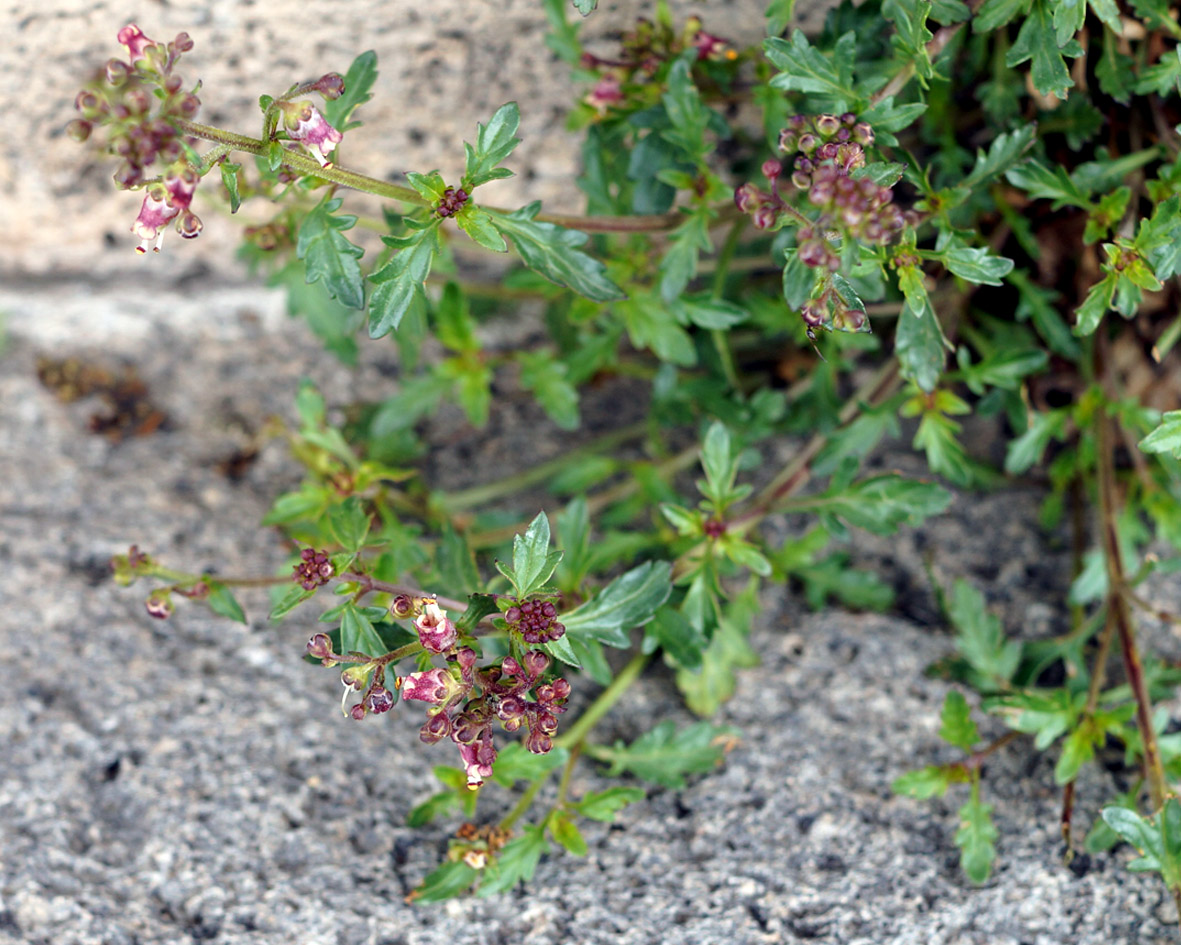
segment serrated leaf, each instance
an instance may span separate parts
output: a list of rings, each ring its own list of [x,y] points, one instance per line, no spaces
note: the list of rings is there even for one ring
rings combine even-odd
[[[1168,453],[1181,460],[1181,410],[1164,412],[1159,425],[1143,439],[1138,444],[1140,449],[1148,453]]]
[[[333,127],[343,132],[362,123],[349,120],[356,109],[372,98],[372,90],[378,75],[376,53],[371,50],[358,55],[351,64],[344,77],[344,89],[341,96],[334,100],[325,101],[321,110],[324,116]]]
[[[974,788],[973,797],[959,810],[960,826],[955,836],[955,843],[961,850],[961,869],[972,883],[983,883],[988,879],[996,855],[995,844],[998,833],[992,822],[992,805],[981,803]]]
[[[971,717],[971,710],[964,696],[958,690],[949,690],[945,698],[941,716],[942,725],[939,734],[946,742],[969,753],[979,740],[979,734],[976,724]]]
[[[453,592],[466,591],[480,586],[480,577],[473,554],[464,537],[454,529],[449,521],[444,521],[442,536],[436,548],[435,559],[435,568],[443,584]]]
[[[937,484],[908,479],[894,473],[872,477],[844,486],[834,486],[820,496],[806,497],[793,501],[793,509],[802,508],[813,509],[839,518],[851,525],[879,535],[891,535],[904,525],[915,525],[928,517],[942,513],[951,502],[951,494]]]
[[[1034,0],[1016,40],[1006,55],[1005,63],[1010,68],[1031,60],[1031,75],[1034,86],[1041,95],[1053,95],[1064,101],[1073,84],[1063,57],[1064,52],[1075,57],[1082,53],[1075,40],[1069,40],[1060,48],[1055,27],[1044,0]]]
[[[1050,441],[1063,436],[1067,417],[1065,410],[1044,412],[1035,412],[1030,415],[1028,427],[1024,433],[1009,442],[1004,466],[1006,472],[1015,475],[1025,472],[1041,459]]]
[[[626,631],[647,623],[671,594],[671,565],[664,561],[648,561],[626,572],[614,580],[593,597],[572,611],[561,616],[568,637],[594,639],[611,646],[625,648],[631,644]]]
[[[420,885],[413,890],[409,897],[415,902],[432,902],[443,901],[454,897],[467,890],[483,874],[461,860],[445,863],[426,877]]]
[[[802,30],[797,29],[792,33],[790,42],[774,36],[764,40],[764,50],[767,57],[780,71],[770,82],[771,87],[779,89],[826,94],[842,102],[855,100],[856,96],[846,85],[828,57],[811,45]]]
[[[999,286],[1003,284],[1002,279],[1015,267],[1012,259],[991,255],[988,249],[964,246],[953,246],[945,251],[941,257],[947,269],[954,274],[972,283]]]
[[[298,258],[304,261],[306,269],[306,281],[310,283],[321,281],[331,296],[351,308],[359,309],[364,307],[364,287],[358,260],[365,252],[341,234],[354,226],[357,218],[352,215],[333,215],[343,201],[339,198],[325,199],[305,217],[298,234],[296,250]]]
[[[544,826],[539,825],[526,828],[522,835],[508,842],[484,869],[477,895],[482,899],[510,890],[519,882],[531,879],[542,855],[550,850],[550,846],[544,835]]]
[[[565,814],[555,811],[549,818],[548,824],[551,835],[555,841],[568,852],[575,856],[585,856],[588,851],[588,846],[574,822]]]
[[[354,605],[348,604],[341,615],[341,647],[343,652],[358,652],[374,657],[382,655],[387,651],[384,644],[369,618],[362,610]]]
[[[656,612],[652,619],[645,627],[644,650],[650,652],[660,647],[677,666],[694,671],[701,666],[703,650],[707,643],[703,634],[679,612],[668,606],[662,606]]]
[[[248,623],[246,616],[240,604],[233,593],[222,583],[205,578],[205,583],[209,590],[209,594],[206,600],[208,605],[213,612],[228,619],[244,624]]]
[[[535,202],[510,214],[488,211],[495,226],[503,234],[509,237],[525,264],[558,285],[565,286],[594,301],[608,301],[625,298],[625,293],[607,277],[605,265],[578,249],[588,238],[586,233],[535,220],[541,204]]]
[[[462,615],[455,621],[457,629],[464,633],[472,633],[481,620],[486,616],[499,613],[499,609],[496,603],[496,598],[491,595],[474,593],[469,595],[469,603]]]
[[[701,161],[705,149],[704,132],[709,123],[709,111],[702,103],[700,94],[693,83],[689,63],[697,61],[697,51],[693,49],[678,57],[669,71],[667,78],[667,90],[661,100],[672,127],[662,132],[662,137],[683,149],[690,160]]]
[[[495,226],[490,215],[486,211],[472,203],[467,203],[454,217],[457,224],[471,239],[479,245],[494,252],[503,253],[508,251],[507,244]]]
[[[900,312],[895,337],[895,352],[900,364],[903,376],[914,381],[928,394],[935,389],[946,359],[944,335],[928,296],[921,271],[914,267],[907,266],[899,269],[899,284],[907,301]]]
[[[707,330],[726,330],[744,322],[749,318],[748,312],[739,305],[722,299],[706,296],[686,297],[679,300],[678,308],[691,323]]]
[[[598,0],[572,0],[572,4],[581,15],[585,17],[595,10],[597,6]]]
[[[678,731],[673,720],[666,720],[628,746],[618,740],[611,749],[602,748],[595,750],[595,756],[610,763],[609,776],[617,776],[625,772],[640,778],[669,788],[678,789],[685,786],[685,775],[710,771],[721,763],[724,753],[723,742],[733,734],[733,730],[702,721]]]
[[[987,152],[978,149],[975,163],[972,170],[959,186],[974,189],[989,182],[1015,165],[1032,146],[1036,138],[1037,126],[1030,122],[1018,130],[998,135],[991,143]]]
[[[573,806],[583,817],[602,822],[613,822],[617,812],[629,804],[643,800],[647,796],[643,789],[631,787],[616,786],[597,792],[586,794]]]
[[[413,242],[404,245],[388,263],[369,277],[376,287],[371,296],[369,304],[369,333],[372,338],[379,338],[395,330],[416,299],[423,297],[423,284],[429,273],[438,244],[437,225],[432,225],[426,229],[419,231]]]
[[[561,429],[570,430],[577,429],[580,423],[578,391],[569,380],[567,365],[547,351],[532,352],[522,351],[516,357],[521,366],[521,384],[532,392],[541,406]]]
[[[516,137],[520,119],[519,108],[514,101],[500,107],[486,125],[478,124],[477,141],[475,147],[465,142],[466,164],[462,185],[470,194],[473,189],[490,180],[511,176],[511,172],[496,167],[511,154],[521,140]]]
[[[921,769],[904,773],[892,782],[891,789],[894,793],[918,799],[927,799],[945,794],[954,779],[950,766],[927,766]]]
[[[1107,311],[1113,307],[1118,280],[1118,273],[1108,272],[1104,279],[1092,286],[1083,302],[1076,311],[1076,322],[1073,331],[1076,336],[1085,336],[1093,333],[1099,325]]]
[[[362,506],[361,501],[357,496],[351,496],[342,503],[332,508],[329,514],[329,524],[333,535],[344,551],[355,552],[362,548],[370,528],[370,518]]]
[[[561,551],[550,551],[550,526],[545,512],[539,512],[523,535],[514,535],[513,548],[512,578],[518,597],[524,597],[541,589],[549,579],[562,555]]]
[[[278,620],[294,609],[301,603],[314,595],[314,591],[306,590],[297,585],[288,588],[280,599],[273,606],[269,616],[269,620]]]
[[[493,767],[492,779],[502,786],[511,788],[517,781],[535,782],[556,768],[566,763],[569,757],[568,748],[554,748],[546,754],[532,754],[520,742],[513,742],[503,747],[499,752]]]
[[[949,616],[957,631],[956,644],[960,652],[972,667],[988,680],[1005,683],[1011,680],[1020,663],[1022,648],[1019,640],[1006,640],[1000,619],[986,610],[983,594],[963,579],[956,579],[949,608]]]
[[[677,298],[696,275],[700,253],[712,251],[712,242],[709,235],[709,223],[713,215],[707,208],[691,213],[670,236],[670,246],[660,265],[660,296],[667,303]]]
[[[1058,166],[1052,170],[1036,160],[1030,160],[1019,167],[1013,168],[1006,172],[1005,177],[1013,185],[1028,192],[1031,197],[1052,200],[1052,209],[1058,209],[1068,205],[1090,210],[1090,202],[1087,196],[1066,172],[1064,168]]]

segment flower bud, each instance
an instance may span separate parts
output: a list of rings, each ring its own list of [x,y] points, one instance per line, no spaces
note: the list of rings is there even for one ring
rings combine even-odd
[[[393,598],[389,607],[391,615],[397,619],[405,619],[411,616],[414,612],[414,605],[412,600],[408,595],[400,594]]]
[[[747,182],[736,189],[734,197],[735,203],[740,212],[745,213],[752,212],[758,205],[762,199],[762,195],[758,188]],[[506,614],[506,618],[510,623],[515,621]],[[519,620],[519,611],[515,607],[509,611],[517,610],[517,620]]]
[[[796,133],[790,129],[786,128],[780,132],[778,144],[779,149],[785,153],[789,154],[795,151],[797,147],[798,138]]]
[[[307,654],[313,657],[325,660],[331,659],[333,655],[331,640],[327,634],[321,633],[317,633],[311,637],[307,644]]]
[[[394,699],[392,693],[382,685],[374,688],[365,696],[364,703],[367,709],[375,714],[380,714],[388,711],[394,706]]]
[[[128,63],[118,59],[110,59],[105,66],[105,74],[107,83],[113,87],[118,88],[123,85],[131,74],[132,70]]]
[[[336,73],[330,73],[321,77],[316,84],[316,89],[326,100],[333,100],[339,98],[343,93],[345,89],[345,83],[343,77]]]
[[[203,224],[199,217],[189,210],[185,210],[181,215],[176,224],[176,228],[182,238],[191,239],[197,237],[203,228]]]
[[[531,678],[536,678],[544,673],[549,667],[551,663],[550,657],[544,651],[528,651],[525,656],[525,664],[527,675]]]
[[[366,714],[365,706],[361,703],[357,703],[350,708],[349,714],[352,719],[356,721],[360,721],[364,719]]]
[[[767,178],[772,181],[776,180],[783,172],[783,165],[777,160],[772,159],[764,162],[761,168],[763,175]]]
[[[819,143],[815,135],[810,133],[806,133],[800,136],[798,144],[799,150],[805,154],[810,156],[815,150]]]
[[[817,132],[825,137],[829,137],[836,133],[840,126],[840,119],[833,115],[829,114],[822,114],[815,119],[814,126]]]
[[[433,744],[450,736],[452,728],[451,722],[445,713],[441,712],[428,718],[420,729],[420,740],[427,744]]]
[[[774,226],[778,219],[778,209],[772,206],[761,206],[754,212],[752,220],[755,227],[761,229],[768,229]]]
[[[157,619],[167,619],[172,615],[175,609],[168,591],[155,591],[145,600],[145,609],[150,616]]]
[[[875,139],[873,129],[868,123],[860,122],[853,127],[853,139],[858,143],[864,146],[868,146],[872,145]]]
[[[68,123],[66,127],[66,134],[75,141],[80,142],[86,141],[90,136],[93,127],[91,123],[83,119],[75,119]]]
[[[553,743],[551,738],[538,730],[531,730],[525,741],[525,746],[528,751],[535,754],[547,754],[552,748]]]

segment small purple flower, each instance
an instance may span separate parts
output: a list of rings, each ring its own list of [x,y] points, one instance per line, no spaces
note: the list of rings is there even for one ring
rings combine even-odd
[[[600,78],[593,88],[584,98],[584,102],[596,109],[600,114],[604,114],[609,106],[622,102],[624,98],[619,78],[611,73]]]
[[[422,612],[414,622],[421,645],[430,653],[443,653],[453,648],[458,640],[458,632],[454,624],[447,616],[445,611],[438,606],[437,601],[429,599],[424,602]]]
[[[138,62],[147,58],[146,50],[157,45],[155,41],[148,38],[136,24],[129,24],[117,33],[117,41],[128,48],[130,55],[130,61],[133,65]]]
[[[380,714],[388,711],[394,706],[394,701],[392,693],[383,686],[376,686],[368,693],[363,701],[367,709],[374,714]]]
[[[145,254],[150,246],[153,252],[159,252],[163,237],[163,230],[171,221],[184,214],[178,225],[185,237],[195,237],[201,228],[200,220],[188,210],[199,179],[195,172],[186,167],[182,170],[172,169],[163,181],[152,185],[148,188],[139,214],[131,229],[142,240],[136,250],[141,255]]]
[[[497,751],[492,741],[491,731],[487,730],[483,738],[471,744],[459,744],[461,759],[467,775],[468,787],[473,790],[482,786],[484,780],[492,775],[492,768],[497,756]]]
[[[284,124],[291,139],[301,144],[322,167],[327,167],[330,163],[329,155],[344,136],[331,125],[311,102],[305,101],[292,103],[286,102],[278,103],[284,114]]]

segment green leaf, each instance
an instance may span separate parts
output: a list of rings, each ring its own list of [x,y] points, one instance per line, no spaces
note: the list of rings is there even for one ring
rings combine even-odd
[[[473,593],[468,595],[469,603],[463,614],[454,622],[461,633],[472,633],[481,620],[486,616],[500,613],[494,596],[485,594]]]
[[[315,592],[304,589],[298,585],[294,585],[286,590],[282,597],[273,606],[269,616],[270,621],[278,620],[296,608],[299,604],[313,596]]]
[[[1007,171],[1005,175],[1006,179],[1015,186],[1028,192],[1031,197],[1052,200],[1052,209],[1058,209],[1068,205],[1090,210],[1091,205],[1086,195],[1061,166],[1057,166],[1052,170],[1036,160],[1030,160],[1021,166]]]
[[[459,797],[453,789],[434,794],[425,801],[415,806],[408,814],[406,820],[407,826],[414,828],[424,826],[431,823],[437,818],[451,813],[459,804]]]
[[[697,360],[697,353],[691,336],[677,322],[673,311],[657,297],[652,295],[640,295],[614,306],[616,311],[622,315],[632,344],[637,348],[648,348],[662,361],[685,367],[693,366]]]
[[[518,597],[523,597],[542,589],[563,556],[561,551],[550,551],[550,526],[545,512],[539,512],[524,534],[514,536],[512,578]]]
[[[598,0],[572,0],[573,5],[582,16],[588,16],[597,6]]]
[[[918,799],[927,799],[945,794],[954,779],[950,766],[927,766],[921,769],[904,773],[892,782],[891,789],[894,793]]]
[[[585,233],[534,220],[540,209],[540,203],[535,202],[510,214],[488,211],[494,224],[501,233],[511,238],[515,247],[525,264],[558,285],[565,286],[594,301],[608,301],[624,298],[626,294],[606,276],[605,265],[579,250],[588,238]]]
[[[667,75],[667,90],[661,100],[672,127],[660,133],[664,139],[682,148],[690,160],[701,161],[705,150],[704,132],[709,122],[710,112],[702,103],[700,94],[693,83],[690,71],[690,64],[698,59],[696,49],[691,49],[677,58]]]
[[[1076,57],[1082,53],[1076,41],[1068,40],[1060,50],[1056,31],[1044,0],[1034,0],[1029,14],[1023,24],[1016,40],[1006,55],[1005,64],[1011,68],[1031,59],[1031,73],[1034,86],[1041,95],[1053,95],[1064,101],[1073,85],[1062,54]]]
[[[709,224],[714,214],[706,208],[702,208],[686,216],[685,220],[670,235],[670,246],[660,265],[660,296],[666,302],[671,302],[679,296],[696,275],[700,253],[711,251],[713,247],[709,234]]]
[[[978,149],[975,163],[972,170],[959,186],[971,189],[975,189],[989,182],[1015,165],[1032,146],[1036,138],[1036,124],[1028,123],[1016,131],[999,134],[992,142],[987,152]]]
[[[411,171],[406,173],[407,181],[429,205],[437,202],[443,197],[446,187],[444,179],[438,171],[432,171],[426,175]]]
[[[426,877],[421,885],[415,888],[409,897],[415,902],[433,902],[442,901],[455,897],[469,888],[482,873],[461,860],[445,863]]]
[[[1127,105],[1131,98],[1133,82],[1135,78],[1134,63],[1132,57],[1120,52],[1117,45],[1118,41],[1116,35],[1109,30],[1104,32],[1102,53],[1096,64],[1095,72],[1102,92],[1122,104]]]
[[[1159,425],[1143,439],[1138,444],[1140,449],[1148,453],[1168,453],[1181,460],[1181,410],[1165,412]]]
[[[498,754],[493,767],[492,779],[503,787],[510,788],[518,781],[536,782],[551,771],[565,763],[569,757],[569,751],[564,748],[555,748],[545,754],[532,754],[519,742],[513,742],[503,747]]]
[[[356,121],[349,121],[353,113],[358,107],[371,99],[371,92],[378,75],[376,53],[371,50],[361,54],[353,61],[344,77],[344,91],[338,99],[325,101],[321,111],[330,124],[339,131],[344,131],[362,124]]]
[[[1067,413],[1064,409],[1046,412],[1035,412],[1030,415],[1028,428],[1025,432],[1008,444],[1004,468],[1011,475],[1021,474],[1040,461],[1052,439],[1061,439],[1064,435],[1067,418]]]
[[[332,508],[329,514],[329,524],[333,535],[345,552],[357,552],[363,547],[370,528],[370,518],[362,506],[361,501],[357,496],[351,496],[342,503]]]
[[[915,448],[924,450],[931,471],[945,477],[956,485],[967,486],[973,483],[976,475],[964,449],[957,436],[961,429],[960,424],[936,410],[925,410],[912,443]]]
[[[453,216],[457,224],[471,239],[479,245],[494,252],[502,253],[507,251],[507,244],[494,224],[490,215],[483,209],[470,202]]]
[[[1013,269],[1014,263],[1011,259],[991,255],[988,249],[963,246],[954,246],[947,249],[941,256],[943,263],[950,272],[972,283],[998,286],[1003,284],[1002,278]]]
[[[715,421],[709,428],[703,443],[701,454],[701,462],[707,486],[702,493],[718,504],[722,504],[734,482],[737,472],[737,463],[732,454],[730,436],[724,424]]]
[[[898,358],[903,376],[912,380],[929,393],[935,389],[946,358],[944,335],[928,297],[922,274],[916,267],[906,266],[899,269],[899,284],[907,301],[900,312],[895,338],[895,353]]]
[[[311,283],[321,281],[331,296],[349,307],[359,309],[364,307],[364,287],[358,260],[363,254],[363,249],[347,240],[341,233],[354,227],[357,217],[352,215],[333,215],[343,202],[340,198],[324,199],[306,216],[299,230],[296,249],[298,258],[304,261],[306,268],[306,282]]]
[[[522,835],[508,842],[497,854],[495,860],[485,867],[477,894],[481,899],[511,890],[518,882],[530,879],[535,871],[542,855],[551,849],[545,837],[543,824],[526,828]]]
[[[437,221],[426,228],[417,232],[413,241],[403,245],[388,263],[368,278],[378,287],[372,293],[369,305],[369,331],[371,338],[379,338],[396,329],[404,316],[416,300],[424,297],[423,283],[429,274],[438,245]],[[388,242],[390,237],[382,237]]]
[[[757,594],[758,582],[752,578],[743,592],[733,599],[713,630],[712,638],[704,653],[700,670],[696,672],[682,668],[677,670],[676,683],[685,698],[686,705],[699,717],[713,717],[724,702],[731,698],[736,690],[736,670],[758,665],[759,655],[748,643],[750,628],[759,611],[760,605]]]
[[[569,637],[594,639],[611,646],[625,648],[631,644],[626,631],[649,622],[671,594],[671,565],[664,561],[648,561],[624,573],[583,604],[560,617]]]
[[[955,581],[948,614],[957,631],[956,640],[957,647],[969,664],[988,681],[1005,683],[1011,680],[1020,662],[1023,647],[1018,640],[1006,640],[1000,619],[986,610],[983,594],[962,578]]]
[[[499,107],[486,126],[478,124],[477,143],[475,148],[465,142],[466,167],[461,186],[470,194],[473,189],[491,180],[511,176],[512,172],[496,167],[511,154],[521,140],[516,137],[520,119],[519,110],[515,101]]]
[[[292,258],[287,264],[273,273],[267,280],[267,286],[284,288],[288,315],[303,318],[325,347],[345,364],[356,364],[358,351],[355,335],[363,315],[360,311],[341,304],[330,296],[323,283],[308,284],[305,280],[305,269],[298,259]]]
[[[449,521],[444,521],[441,539],[436,547],[435,560],[435,569],[444,586],[453,592],[473,590],[481,585],[480,577],[473,554],[464,537],[454,529]]]
[[[222,583],[205,578],[205,583],[209,590],[209,594],[206,600],[210,608],[214,613],[234,621],[244,624],[248,623],[245,613],[233,593]]]
[[[1119,275],[1115,272],[1108,272],[1104,279],[1092,286],[1076,313],[1076,323],[1073,330],[1075,335],[1085,336],[1093,333],[1105,315],[1113,306]]]
[[[677,306],[678,310],[693,324],[708,330],[726,330],[744,322],[749,318],[748,312],[737,304],[721,299],[708,296],[683,297]]]
[[[645,629],[644,649],[648,652],[660,647],[677,666],[694,671],[701,666],[703,651],[707,643],[703,634],[679,612],[668,606],[661,606]]]
[[[1151,820],[1142,817],[1138,814],[1121,806],[1107,806],[1100,812],[1105,823],[1122,839],[1137,849],[1144,858],[1160,861],[1164,855],[1164,845],[1158,828]]]
[[[976,364],[967,364],[961,360],[961,376],[971,391],[979,396],[983,395],[987,386],[1007,390],[1018,390],[1024,378],[1043,369],[1048,364],[1048,354],[1039,348],[1020,348],[1006,349],[1000,348]],[[961,353],[966,353],[964,349],[960,349]]]
[[[835,485],[820,496],[799,498],[792,503],[792,509],[814,509],[827,515],[836,516],[851,525],[879,535],[891,535],[904,525],[915,525],[928,517],[942,513],[951,502],[951,494],[937,484],[904,478],[896,474],[886,474],[868,478],[846,486]]]
[[[344,653],[357,652],[372,656],[379,656],[388,651],[370,620],[358,607],[349,603],[342,612],[340,629],[341,635],[341,648]]]
[[[1018,14],[1026,12],[1029,8],[1031,0],[986,0],[977,13],[974,19],[973,26],[974,31],[979,33],[991,32],[1008,23]]]
[[[585,856],[588,851],[588,846],[574,822],[567,816],[556,810],[547,821],[553,839],[568,852],[575,856]]]
[[[873,125],[877,145],[893,146],[898,143],[897,138],[891,133],[908,127],[918,120],[927,110],[927,104],[922,102],[895,104],[893,96],[888,96],[861,113],[861,120]]]
[[[613,822],[617,812],[629,804],[644,800],[646,795],[643,789],[631,787],[617,786],[598,792],[587,793],[576,804],[570,805],[584,817],[601,822]]]
[[[843,80],[827,57],[811,45],[802,30],[797,29],[792,33],[790,42],[777,37],[771,37],[763,41],[767,58],[781,71],[770,82],[771,87],[779,89],[826,94],[842,102],[855,100],[856,96]]]
[[[1059,297],[1058,293],[1034,283],[1023,270],[1014,270],[1008,277],[1008,282],[1018,288],[1020,295],[1015,317],[1020,321],[1031,319],[1036,330],[1052,351],[1072,360],[1077,360],[1081,355],[1081,348],[1060,314],[1055,304]]]
[[[547,351],[530,352],[522,351],[515,358],[521,366],[521,383],[527,389],[532,391],[539,404],[561,429],[576,430],[580,423],[578,392],[569,379],[567,365]]]
[[[609,776],[614,777],[626,772],[637,777],[668,788],[677,789],[685,787],[685,775],[710,771],[720,764],[724,755],[723,742],[733,735],[733,729],[713,725],[704,721],[692,724],[678,732],[673,720],[666,720],[628,746],[618,740],[612,748],[596,748],[593,756],[610,763]]]
[[[219,166],[220,176],[229,196],[231,209],[231,213],[237,213],[241,203],[238,173],[242,170],[242,165],[223,161]]]
[[[972,883],[983,883],[988,879],[996,855],[995,844],[998,834],[991,817],[993,806],[979,802],[978,789],[974,784],[972,798],[959,810],[960,826],[955,835],[955,843],[961,850],[961,869]]]
[[[940,737],[950,744],[969,753],[979,740],[979,735],[976,724],[971,717],[971,710],[964,696],[956,690],[948,690],[941,715],[942,726],[939,733]]]
[[[766,31],[769,36],[778,37],[785,31],[793,19],[795,0],[771,0],[767,5],[765,14],[766,20]]]

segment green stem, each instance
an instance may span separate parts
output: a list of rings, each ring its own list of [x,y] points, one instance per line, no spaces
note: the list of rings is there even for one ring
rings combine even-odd
[[[615,704],[637,678],[651,656],[640,651],[620,671],[608,687],[604,690],[571,727],[554,741],[554,748],[570,748],[576,756],[582,742],[593,727]],[[500,823],[500,829],[508,830],[529,808],[547,778],[542,777],[530,785],[510,812]]]
[[[722,299],[730,266],[748,219],[744,215],[733,222],[717,258],[717,268],[715,272],[712,287],[713,298]],[[734,357],[730,347],[727,332],[722,329],[711,329],[712,341],[719,358],[724,376],[731,387],[736,390],[740,388],[740,382],[735,365]]]
[[[520,491],[551,479],[571,465],[602,452],[610,450],[627,441],[643,435],[647,428],[645,423],[637,423],[603,435],[594,441],[547,462],[534,466],[492,482],[440,496],[438,501],[443,510],[452,514]]]
[[[1108,581],[1107,606],[1119,636],[1125,671],[1136,702],[1137,722],[1143,746],[1145,771],[1153,813],[1163,808],[1168,793],[1160,750],[1152,720],[1152,708],[1136,637],[1136,626],[1126,594],[1126,583],[1117,529],[1119,511],[1113,454],[1115,437],[1111,428],[1114,421],[1099,410],[1096,422],[1097,458],[1102,540]]]

